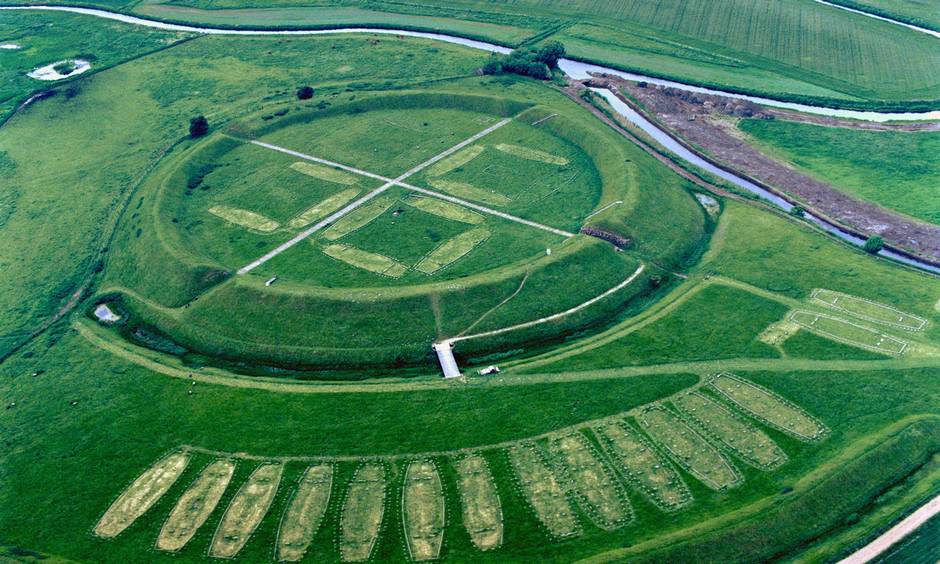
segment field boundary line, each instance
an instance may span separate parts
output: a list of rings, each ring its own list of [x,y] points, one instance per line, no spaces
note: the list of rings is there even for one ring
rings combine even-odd
[[[834,290],[820,288],[812,290],[811,299],[815,302],[824,305],[825,307],[833,309],[854,317],[880,325],[885,325],[906,331],[917,332],[921,331],[927,326],[927,320],[922,317],[908,313],[889,305]],[[874,317],[861,313],[854,312],[839,305],[834,302],[829,302],[818,296],[825,291],[836,295],[837,299],[841,297],[848,298],[886,309],[903,316],[909,317],[919,322],[918,326],[905,325],[901,323],[875,319]]]
[[[506,118],[435,156],[413,167],[396,178],[390,179],[351,167],[328,161],[255,140],[249,141],[252,144],[330,166],[338,167],[342,169],[385,181],[382,185],[328,216],[272,250],[238,270],[236,274],[243,275],[251,271],[304,240],[314,233],[333,223],[358,207],[394,186],[398,185],[402,181],[493,132],[511,122],[513,118]]]
[[[394,186],[469,208],[487,214],[542,230],[567,238],[573,238],[576,234],[503,212],[456,197],[403,182],[403,180],[465,147],[467,145],[459,145],[442,154],[437,156],[433,162],[429,161],[395,179],[373,173],[336,162],[327,160],[256,140],[251,140],[252,144],[314,162],[385,182],[388,187]],[[472,143],[492,131],[484,131],[475,139],[464,141],[468,144]],[[509,118],[495,125],[491,129],[500,127],[506,123]],[[243,273],[244,268],[239,271],[239,275]],[[388,188],[384,186],[376,190]]]
[[[905,353],[910,343],[893,336],[880,332],[873,328],[851,322],[851,320],[808,310],[798,309],[791,312],[787,317],[792,322],[809,331],[829,338],[835,341],[871,351],[889,355],[900,356]],[[878,345],[868,345],[821,329],[796,319],[799,314],[814,316],[817,320],[821,318],[843,323],[862,330],[867,331],[879,336],[883,340],[893,341],[901,346],[897,352],[883,348]]]

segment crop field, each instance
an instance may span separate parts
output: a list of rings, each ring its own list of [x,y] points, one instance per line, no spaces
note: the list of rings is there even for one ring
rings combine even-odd
[[[704,438],[672,413],[661,407],[656,407],[644,411],[637,419],[642,429],[672,457],[674,461],[707,486],[717,491],[737,486],[741,481],[742,477],[732,463]]]
[[[590,515],[595,524],[606,530],[612,530],[623,526],[632,518],[632,509],[625,495],[612,472],[605,464],[584,436],[578,433],[574,433],[549,440],[547,449],[557,473],[563,476],[570,495],[576,499],[583,510]]]
[[[309,466],[300,480],[280,523],[277,538],[277,557],[279,561],[298,561],[302,559],[309,547],[322,522],[331,495],[333,478],[333,467],[328,465]]]
[[[805,220],[716,185],[616,129],[577,81],[512,74],[511,60],[430,37],[363,31],[309,35],[232,35],[165,32],[88,15],[5,9],[0,21],[0,265],[6,282],[0,292],[0,561],[141,562],[467,562],[496,563],[600,561],[838,561],[932,496],[940,483],[937,370],[940,366],[940,280],[847,244]],[[232,26],[381,25],[444,32],[539,48],[548,40],[563,40],[567,55],[694,82],[799,101],[868,108],[935,109],[938,44],[922,34],[814,2],[519,0],[390,1],[88,0],[113,11]],[[786,132],[744,119],[741,133],[812,173],[902,213],[930,221],[931,133],[806,127]],[[29,78],[31,69],[73,59],[88,60],[90,70],[55,82]]]
[[[708,436],[714,437],[739,458],[748,463],[763,469],[773,469],[786,461],[786,455],[766,433],[737,417],[729,410],[701,394],[690,393],[681,395],[673,400],[673,404],[690,420],[694,422]]]
[[[794,165],[798,170],[827,183],[848,194],[923,221],[940,225],[940,203],[932,181],[940,172],[940,167],[932,157],[940,148],[940,133],[931,131],[908,132],[902,131],[868,131],[810,125],[787,121],[741,120],[737,126],[768,153]]]
[[[440,477],[433,463],[426,461],[417,461],[410,464],[406,471],[402,499],[402,507],[406,540],[410,556],[417,561],[434,560],[439,556],[443,540],[445,519],[444,497]]]
[[[675,511],[693,502],[692,495],[678,473],[663,455],[658,452],[653,446],[634,430],[627,426],[625,422],[606,424],[595,429],[595,433],[601,440],[612,460],[619,465],[619,473],[632,485],[653,501],[659,507],[666,511]]]
[[[557,476],[541,456],[533,444],[514,446],[509,453],[515,475],[534,513],[552,537],[563,538],[580,535],[581,527],[570,500]]]
[[[503,540],[503,518],[500,499],[485,459],[476,454],[458,459],[455,464],[458,472],[462,506],[462,516],[465,527],[474,545],[481,551],[491,550],[499,547]]]
[[[134,11],[143,15],[207,25],[288,27],[356,24],[441,31],[515,45],[528,38],[561,40],[577,58],[680,80],[796,99],[878,106],[887,101],[906,102],[937,99],[929,77],[936,75],[936,47],[911,30],[813,2],[792,2],[768,5],[760,0],[736,0],[718,5],[706,0],[683,2],[679,0],[631,1],[612,4],[592,1],[530,0],[496,4],[482,0],[428,1],[419,5],[377,2],[366,11],[350,0],[315,6],[301,0],[260,3],[256,0],[175,0],[137,5]],[[934,6],[895,0],[839,0],[843,3],[936,27]]]
[[[877,14],[889,18],[914,24],[923,27],[940,31],[940,8],[927,0],[834,0],[833,3]]]
[[[804,440],[817,440],[828,432],[827,428],[795,405],[765,389],[727,374],[722,374],[710,381],[710,385],[721,394],[752,415],[778,429]]]

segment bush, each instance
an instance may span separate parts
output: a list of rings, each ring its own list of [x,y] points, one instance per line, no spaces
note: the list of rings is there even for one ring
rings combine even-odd
[[[557,41],[549,41],[542,45],[536,52],[536,60],[546,65],[551,69],[554,69],[558,67],[558,62],[565,54],[565,48],[563,44]]]
[[[314,89],[310,86],[301,86],[297,91],[296,95],[298,99],[302,100],[306,100],[311,99],[314,95]]]
[[[61,75],[68,75],[76,70],[77,66],[73,61],[69,60],[58,63],[53,66],[53,70]]]
[[[499,56],[494,55],[490,59],[481,69],[482,74],[487,75],[492,75],[501,74],[503,71],[503,66]]]
[[[801,218],[805,216],[805,209],[801,206],[797,205],[792,207],[789,213],[793,216]]]
[[[865,242],[864,247],[865,251],[872,254],[876,254],[881,251],[884,247],[884,241],[882,237],[878,236],[872,236]]]
[[[189,132],[190,138],[197,138],[206,135],[209,130],[209,124],[207,119],[203,114],[190,119]]]
[[[563,45],[556,41],[551,41],[536,49],[531,48],[516,50],[502,57],[494,55],[479,71],[485,75],[492,75],[504,73],[511,73],[536,78],[542,80],[547,80],[551,78],[551,70],[557,68],[558,60],[566,53]]]

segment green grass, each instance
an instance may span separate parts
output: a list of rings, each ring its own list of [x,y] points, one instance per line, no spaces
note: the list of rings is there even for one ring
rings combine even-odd
[[[355,232],[343,238],[344,242],[364,249],[394,257],[398,260],[414,267],[421,259],[441,243],[466,231],[467,227],[461,223],[441,218],[423,211],[405,206],[401,200],[396,200],[393,206],[372,222]]]
[[[451,393],[351,394],[303,396],[237,389],[169,380],[91,348],[78,337],[70,335],[42,356],[10,360],[2,366],[4,397],[20,397],[17,408],[1,412],[12,448],[2,454],[5,467],[14,469],[0,498],[6,510],[0,512],[6,543],[36,548],[81,559],[107,551],[107,559],[133,558],[152,546],[154,535],[181,490],[177,489],[117,540],[104,546],[86,534],[116,493],[168,449],[183,443],[268,456],[299,454],[326,455],[421,452],[489,444],[523,437],[617,412],[679,390],[695,382],[693,377],[656,376],[564,384],[454,389]],[[694,506],[667,518],[637,497],[637,524],[618,533],[615,541],[592,529],[571,545],[546,542],[527,516],[524,501],[510,491],[511,481],[498,457],[488,455],[501,495],[507,527],[504,548],[488,554],[460,544],[451,529],[446,533],[445,554],[460,559],[526,560],[536,555],[586,556],[621,544],[624,537],[636,544],[776,494],[782,486],[839,452],[847,442],[862,438],[903,414],[930,408],[931,370],[900,372],[816,373],[808,380],[805,373],[770,373],[756,376],[758,380],[824,419],[838,433],[818,447],[800,447],[774,434],[792,459],[783,475],[769,480],[751,474],[733,497],[720,496],[696,489]],[[242,556],[249,559],[267,558],[286,496],[281,494]],[[331,555],[340,513],[332,503],[322,530],[315,540],[310,557]],[[174,561],[195,561],[203,558],[213,527],[209,525]],[[375,550],[399,560],[404,546],[383,539]],[[340,492],[350,478],[350,463],[340,463],[336,482]],[[241,464],[230,489],[238,489],[254,466]],[[306,465],[289,464],[283,481],[290,484]],[[51,511],[63,499],[73,500],[70,512]],[[868,406],[871,393],[881,398],[881,410],[874,412]],[[272,431],[273,420],[292,428],[291,434]],[[185,402],[189,416],[182,421],[174,415]],[[53,472],[58,476],[81,476],[81,480],[43,478]],[[444,479],[449,504],[456,492]],[[193,461],[193,472],[205,465],[205,457]],[[38,366],[46,370],[40,377],[28,376]],[[123,438],[120,442],[104,439],[117,433]],[[106,465],[90,463],[105,458],[114,461]],[[398,503],[393,489],[386,503]],[[229,424],[237,412],[239,425]],[[443,429],[440,413],[448,413]],[[179,482],[188,485],[194,473]],[[74,453],[65,459],[55,454]],[[219,512],[208,523],[217,523]],[[163,559],[148,552],[148,558]]]
[[[780,216],[758,212],[738,203],[726,202],[722,223],[699,269],[705,272],[717,273],[793,298],[808,298],[815,288],[827,288],[872,300],[935,321],[939,318],[934,306],[940,293],[940,285],[936,278],[916,271],[895,267],[890,263],[833,241],[798,223]],[[936,323],[931,323],[925,331],[927,338],[935,339],[938,334]],[[787,269],[780,265],[793,265]]]
[[[343,65],[351,53],[369,44],[365,38],[240,39],[205,37],[142,58],[135,63],[115,67],[76,82],[77,93],[71,97],[61,95],[39,102],[0,128],[4,185],[12,188],[4,193],[4,267],[9,278],[0,300],[0,352],[11,348],[62,305],[96,266],[98,251],[108,246],[111,224],[123,201],[148,169],[185,135],[189,117],[204,112],[216,127],[265,99],[270,103],[290,100],[297,84],[303,81],[328,88],[336,80],[332,70]],[[483,57],[455,48],[422,42],[390,42],[381,44],[382,64],[364,65],[344,76],[349,80],[397,81],[403,68],[411,68],[416,72],[408,81],[470,73]],[[139,265],[134,257],[114,252],[108,259],[132,278],[149,278],[151,259],[162,265],[159,289],[170,301],[195,291],[218,265],[199,266],[196,277],[173,269],[176,261],[148,242],[147,261]],[[143,202],[137,197],[126,212],[127,230],[117,235],[112,248],[124,250],[154,234],[150,222],[144,222]],[[322,53],[321,64],[313,68],[305,64],[312,48]],[[86,18],[89,26],[116,25]],[[43,151],[36,151],[32,139],[41,139]],[[4,22],[21,16],[5,13]],[[240,56],[231,55],[236,45]],[[405,52],[405,44],[416,49]]]
[[[898,105],[920,100],[936,101],[937,46],[915,32],[806,0],[768,5],[761,0],[735,0],[718,4],[704,0],[685,2],[681,0],[633,0],[618,3],[553,0],[518,0],[507,4],[481,0],[431,1],[416,5],[387,2],[372,3],[370,12],[356,13],[356,3],[349,1],[309,7],[301,0],[280,1],[276,7],[253,0],[189,0],[181,3],[145,4],[137,8],[138,13],[159,17],[234,26],[259,25],[277,27],[358,23],[428,28],[503,42],[520,42],[527,34],[539,39],[547,34],[564,42],[574,57],[671,78],[797,100],[811,100],[870,107]],[[270,8],[238,11],[239,7]],[[875,0],[897,5],[896,0]]]
[[[822,360],[839,359],[886,359],[886,355],[840,343],[821,337],[807,331],[800,330],[780,346],[788,357],[801,358],[810,358]]]
[[[308,367],[331,368],[347,366],[432,365],[431,341],[462,332],[518,290],[525,270],[504,270],[463,279],[459,285],[446,280],[427,287],[341,289],[294,287],[285,282],[266,289],[261,278],[241,277],[216,289],[184,309],[160,310],[130,296],[124,300],[134,318],[123,332],[139,324],[150,325],[191,351],[232,360],[299,368]],[[477,325],[473,331],[509,325],[571,308],[617,284],[637,267],[630,258],[614,253],[608,245],[583,239],[531,263],[532,271],[525,285],[530,291],[520,293]],[[495,341],[470,341],[460,347],[461,354],[489,352],[541,337],[543,330],[555,337],[559,326],[515,332]],[[562,324],[578,327],[603,319],[645,287],[641,284]],[[550,287],[561,287],[585,268],[592,269],[592,283],[564,292],[549,292]],[[378,276],[347,265],[364,276]],[[323,255],[334,267],[344,266]],[[232,319],[244,320],[233,325]],[[319,254],[312,246],[304,246]]]
[[[590,350],[579,355],[564,359],[540,369],[550,371],[585,370],[644,364],[651,364],[690,360],[705,360],[742,357],[759,358],[773,358],[779,355],[776,351],[756,338],[765,326],[781,318],[787,307],[734,288],[714,285],[703,289],[684,303],[672,314],[610,343]]]
[[[935,180],[940,173],[940,165],[934,157],[940,149],[940,132],[866,131],[810,125],[778,120],[741,120],[739,128],[756,140],[772,154],[794,164],[797,169],[830,184],[850,195],[927,222],[940,224],[940,199],[935,188]]]
[[[238,9],[251,4],[251,25],[279,29],[302,28],[368,27],[408,29],[443,32],[457,35],[484,39],[514,46],[553,22],[549,16],[535,17],[527,21],[512,17],[469,14],[466,10],[449,8],[445,3],[430,10],[423,6],[395,5],[379,5],[376,10],[361,7],[352,2],[333,2],[329,4],[288,1],[242,3],[210,0],[207,4],[201,1],[189,2],[146,3],[133,7],[133,13],[164,20],[192,22],[201,25],[225,27],[246,27],[246,13]]]
[[[208,210],[223,204],[262,214],[283,225],[345,187],[294,171],[295,158],[231,138],[254,138],[396,176],[496,123],[500,116],[517,116],[477,144],[508,143],[565,157],[565,166],[522,158],[491,149],[440,178],[476,178],[513,198],[506,211],[575,231],[593,207],[618,199],[628,202],[604,220],[606,228],[628,232],[637,254],[660,265],[678,264],[696,253],[704,233],[704,217],[677,177],[595,122],[581,120],[585,114],[561,96],[523,80],[442,81],[435,89],[396,93],[348,93],[314,109],[255,112],[228,127],[229,137],[218,133],[173,154],[145,183],[140,196],[151,202],[122,225],[117,235],[123,246],[104,287],[127,294],[126,303],[135,317],[125,333],[140,324],[149,325],[196,353],[238,362],[323,367],[427,364],[432,358],[430,342],[473,328],[480,331],[509,326],[564,311],[598,295],[626,279],[639,266],[635,253],[616,254],[608,244],[582,237],[570,239],[489,215],[475,227],[414,209],[401,202],[408,190],[395,188],[360,207],[305,243],[290,248],[253,272],[213,289],[183,309],[160,309],[186,305],[224,277],[291,237],[291,228],[262,233],[212,217]],[[632,299],[647,292],[644,277],[625,290],[560,322],[460,345],[460,354],[483,362],[486,355],[542,346],[564,335],[571,339],[594,325],[605,325]],[[393,278],[333,259],[318,248],[323,238],[396,261],[411,269]],[[160,261],[164,277],[150,278],[132,265]],[[380,181],[366,178],[358,183],[364,194]],[[276,275],[279,283],[269,291],[260,283]],[[576,273],[588,282],[567,288]],[[536,126],[531,124],[550,112],[558,115]],[[377,304],[382,304],[384,316],[375,316]],[[468,236],[466,246],[450,247]],[[561,268],[539,272],[556,262]],[[533,103],[541,106],[518,113]]]
[[[439,472],[446,513],[442,560],[494,562],[573,561],[628,547],[650,560],[792,558],[816,538],[837,538],[854,530],[855,514],[888,515],[883,508],[920,475],[932,487],[922,470],[937,450],[935,417],[939,394],[931,348],[936,336],[938,281],[852,250],[794,222],[729,200],[701,266],[689,264],[702,251],[705,220],[680,180],[551,90],[522,79],[472,76],[484,57],[454,48],[395,38],[320,37],[316,38],[201,38],[79,80],[78,95],[44,100],[0,128],[3,173],[22,194],[6,217],[2,262],[8,283],[0,294],[0,332],[10,344],[47,315],[93,269],[101,251],[107,264],[93,291],[133,290],[112,305],[130,320],[112,331],[133,332],[143,320],[209,352],[283,362],[313,342],[312,359],[331,363],[329,347],[362,346],[356,356],[342,352],[346,378],[390,377],[347,386],[340,382],[287,394],[283,382],[230,378],[227,386],[202,381],[206,359],[191,353],[178,360],[150,351],[143,354],[201,376],[198,384],[160,374],[166,367],[98,348],[62,322],[0,365],[2,447],[0,451],[0,557],[113,562],[203,562],[225,510],[259,465],[287,456],[281,486],[239,560],[270,561],[293,484],[320,458],[333,466],[333,493],[306,557],[317,562],[337,559],[347,487],[365,458],[379,457],[387,476],[384,518],[372,556],[379,562],[408,559],[401,502],[407,465],[417,459],[432,461]],[[175,197],[207,203],[228,182],[237,187],[222,204],[264,214],[283,224],[345,187],[290,170],[293,160],[272,154],[258,183],[271,198],[253,194],[235,157],[208,173],[187,164],[202,142],[181,141],[191,115],[205,113],[213,127],[243,137],[271,133],[284,120],[303,130],[307,113],[335,119],[340,108],[397,89],[439,101],[475,101],[468,110],[502,116],[538,104],[525,117],[560,113],[537,128],[508,128],[497,141],[594,162],[593,196],[580,211],[624,199],[600,225],[634,239],[627,253],[583,235],[564,243],[523,236],[531,230],[486,219],[489,241],[444,271],[441,284],[363,286],[362,279],[377,275],[352,268],[312,291],[310,281],[286,279],[265,290],[265,272],[217,285],[228,265],[182,238],[173,211],[155,206],[162,183],[182,181]],[[756,356],[766,372],[736,372],[799,407],[829,427],[823,440],[804,443],[748,415],[744,416],[785,451],[789,462],[768,473],[741,464],[742,484],[719,494],[677,469],[694,502],[668,515],[624,482],[636,519],[612,534],[594,525],[588,510],[572,509],[579,536],[558,543],[542,528],[517,484],[507,454],[507,442],[543,443],[546,437],[581,431],[593,449],[601,446],[587,430],[695,386],[708,374],[676,374],[677,367],[644,367],[653,363]],[[671,294],[672,284],[649,295],[650,276],[676,270],[689,273],[688,287],[703,284],[706,273],[723,276],[639,330],[625,334],[590,361],[611,371],[539,375],[521,374],[511,366],[498,376],[441,384],[432,368],[427,338],[499,327],[566,309],[613,286],[633,272],[643,258],[648,271],[630,287],[576,316],[511,339],[459,343],[461,361],[492,362],[545,350],[562,335],[572,343]],[[928,319],[926,331],[905,334],[919,354],[888,361],[799,333],[780,346],[792,359],[754,338],[820,286],[874,300]],[[175,556],[153,550],[156,535],[180,496],[209,463],[227,455],[200,450],[240,453],[231,485],[192,541]],[[188,469],[155,506],[114,540],[99,540],[90,532],[116,496],[148,467],[183,444],[195,447]],[[454,457],[474,448],[492,474],[506,526],[500,548],[479,552],[465,531]],[[318,248],[304,243],[292,268],[316,272]],[[113,242],[109,221],[142,176]],[[488,261],[513,249],[525,245],[515,265],[495,268]],[[411,235],[359,243],[390,252]],[[294,89],[308,82],[319,92],[311,103],[297,103]],[[399,355],[412,355],[423,367],[408,371],[391,369]],[[222,151],[242,144],[205,139],[206,151]],[[380,363],[382,372],[348,369],[351,361]],[[95,334],[107,341],[123,337],[99,327]],[[418,234],[443,219],[423,217]],[[551,166],[520,158],[513,167]],[[166,308],[199,296],[189,308]],[[202,176],[187,197],[187,180]],[[524,174],[544,174],[550,169],[526,168]],[[266,376],[296,374],[272,368]]]
[[[52,88],[71,81],[41,81],[26,76],[28,71],[60,61],[77,58],[89,61],[92,66],[88,73],[102,70],[171,45],[193,34],[161,31],[74,14],[25,12],[5,12],[0,25],[0,42],[19,45],[22,49],[12,50],[0,49],[0,123],[32,93]]]
[[[929,0],[832,0],[833,3],[864,11],[931,29],[940,30],[940,7]]]
[[[922,466],[936,453],[938,425],[936,418],[911,424],[857,459],[849,461],[841,468],[803,493],[783,502],[764,514],[704,540],[693,540],[668,549],[643,554],[637,561],[650,562],[687,558],[708,561],[762,560],[780,555],[782,550],[791,550],[798,547],[801,540],[808,537],[825,535],[840,526],[839,516],[864,509],[869,500]]]

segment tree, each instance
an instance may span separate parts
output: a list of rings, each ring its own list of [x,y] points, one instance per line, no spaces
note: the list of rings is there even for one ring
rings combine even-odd
[[[299,88],[296,93],[297,98],[301,100],[306,100],[311,99],[314,95],[314,90],[310,85],[306,85]]]
[[[884,241],[882,237],[878,236],[872,236],[865,242],[864,247],[865,251],[872,254],[876,254],[881,251],[884,247]]]
[[[190,119],[189,132],[191,138],[197,138],[203,136],[209,132],[209,123],[203,114]]]
[[[789,213],[793,216],[801,218],[805,216],[805,209],[801,206],[797,205],[792,207]]]
[[[503,72],[503,65],[497,56],[493,56],[488,61],[481,69],[482,74],[487,75],[495,75],[499,74]]]
[[[546,65],[551,69],[554,69],[558,67],[558,61],[564,56],[566,51],[564,45],[557,41],[548,41],[539,48],[536,52],[536,60]]]
[[[555,40],[546,43],[537,49],[532,48],[518,49],[501,57],[493,56],[480,70],[481,74],[490,75],[505,73],[512,73],[548,81],[552,76],[551,69],[557,68],[558,60],[566,53],[563,45]]]

